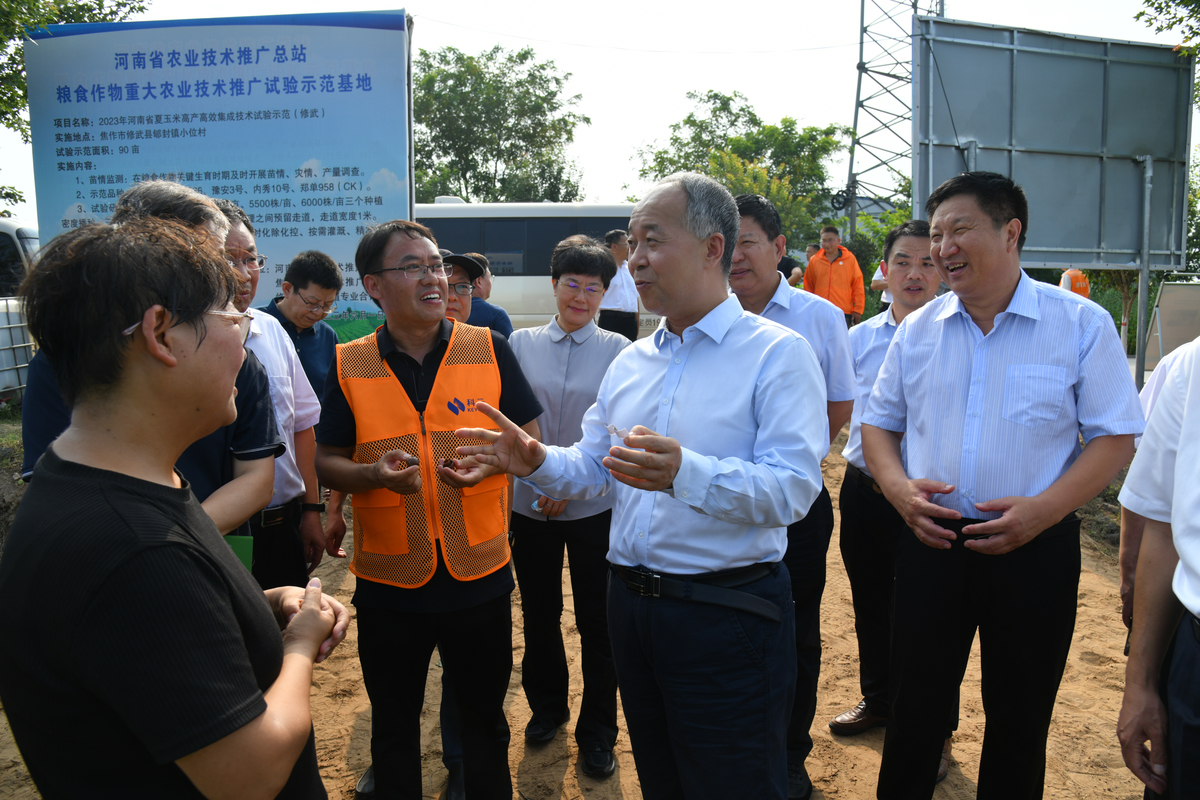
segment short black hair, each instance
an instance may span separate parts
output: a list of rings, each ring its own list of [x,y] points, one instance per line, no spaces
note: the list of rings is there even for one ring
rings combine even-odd
[[[393,234],[400,234],[413,239],[426,238],[437,247],[437,241],[432,231],[420,223],[404,220],[392,220],[369,228],[360,240],[355,255],[355,266],[361,280],[379,268],[383,253]],[[373,302],[380,307],[378,299],[372,298]]]
[[[772,243],[782,233],[782,222],[778,211],[772,202],[766,197],[756,194],[742,194],[735,198],[740,217],[754,220],[762,229]]]
[[[831,225],[827,225],[821,228],[820,234],[832,233],[840,238],[840,234],[839,229],[835,226]]]
[[[902,237],[907,236],[930,238],[930,227],[927,221],[913,219],[895,227],[889,231],[885,239],[882,258],[884,262],[888,262],[892,250],[897,240]]]
[[[620,229],[615,229],[605,233],[604,240],[605,245],[611,248],[612,245],[628,239],[628,235],[627,231]]]
[[[586,235],[578,234],[563,240],[554,248],[551,258],[551,277],[556,281],[566,274],[586,275],[600,278],[606,291],[615,275],[618,266],[609,247]]]
[[[191,324],[203,342],[206,311],[227,307],[237,293],[238,281],[215,237],[204,227],[191,227],[175,220],[147,217],[114,225],[96,223],[61,233],[40,251],[20,290],[29,330],[52,366],[64,401],[71,407],[82,398],[103,396],[120,382],[131,337],[122,333],[131,323],[140,322],[149,308],[160,304],[170,313],[173,325]]]
[[[243,209],[234,202],[224,198],[218,198],[213,201],[225,216],[229,222],[231,227],[239,222],[244,226],[251,236],[256,236],[256,231],[249,217]]]
[[[812,242],[806,245],[806,249],[811,248],[818,249],[822,249],[819,242]]]
[[[339,265],[328,255],[318,250],[308,250],[297,254],[288,266],[283,280],[297,289],[304,289],[314,283],[322,289],[340,291],[343,286],[343,279]]]
[[[171,181],[155,180],[137,183],[122,193],[115,204],[111,224],[118,224],[147,217],[174,219],[192,226],[210,225],[227,232],[230,224],[211,198],[189,187]]]
[[[1017,244],[1019,253],[1023,250],[1028,229],[1028,201],[1022,188],[1006,176],[993,172],[976,171],[962,173],[945,181],[931,193],[926,203],[926,215],[931,218],[940,205],[951,198],[960,195],[968,195],[974,198],[982,211],[990,217],[997,230],[1016,218],[1021,226]]]

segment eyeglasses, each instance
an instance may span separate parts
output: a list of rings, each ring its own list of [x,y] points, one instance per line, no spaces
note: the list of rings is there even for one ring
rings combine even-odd
[[[450,288],[457,294],[463,296],[472,294],[472,285],[469,283],[458,283],[454,284],[450,284]]]
[[[244,346],[251,331],[252,315],[247,312],[236,312],[217,310],[209,310],[204,313],[237,319],[241,335],[241,342]],[[143,322],[138,321],[128,327],[121,332],[123,336],[132,335]]]
[[[307,310],[320,313],[324,316],[334,312],[337,307],[335,302],[331,302],[327,304],[322,304],[315,300],[311,300],[297,289],[296,293],[303,301]]]
[[[267,258],[264,254],[246,256],[242,258],[235,258],[227,255],[227,259],[233,268],[244,268],[249,271],[261,270],[265,265]]]
[[[436,265],[413,265],[405,267],[394,267],[381,269],[369,274],[381,274],[386,272],[401,271],[410,279],[417,280],[424,278],[427,273],[431,273],[436,277],[445,277],[449,274],[444,264],[438,264]]]
[[[563,280],[558,283],[564,286],[572,292],[577,293],[581,290],[585,292],[589,298],[596,298],[601,296],[604,292],[603,287],[595,286],[582,286],[577,282],[570,280]]]

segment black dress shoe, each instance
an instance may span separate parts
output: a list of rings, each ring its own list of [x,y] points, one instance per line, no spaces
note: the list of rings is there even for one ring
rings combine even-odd
[[[526,725],[525,736],[528,741],[536,743],[544,744],[553,740],[557,734],[559,728],[570,720],[569,712],[558,721],[535,717]]]
[[[582,768],[584,774],[595,779],[602,780],[610,776],[614,773],[616,765],[615,759],[611,750],[595,749],[583,753]]]
[[[814,789],[803,762],[788,762],[787,767],[787,794],[788,800],[810,800]]]
[[[355,796],[356,800],[374,800],[376,788],[372,764],[360,778],[355,787]]]
[[[448,765],[448,781],[445,796],[445,800],[465,800],[466,796],[465,789],[465,775],[462,762],[456,762]]]
[[[860,734],[877,727],[886,726],[887,722],[887,717],[875,714],[868,710],[865,699],[854,708],[837,716],[827,724],[834,734],[845,736],[851,736]]]

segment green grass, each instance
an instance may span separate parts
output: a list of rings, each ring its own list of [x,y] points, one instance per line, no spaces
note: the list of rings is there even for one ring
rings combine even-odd
[[[384,320],[372,316],[366,319],[344,320],[327,319],[328,324],[337,332],[339,342],[344,343],[363,337],[373,332]]]
[[[18,411],[15,420],[7,417],[0,420],[0,477],[20,472],[23,456],[23,449],[20,420]],[[10,408],[6,407],[0,413],[8,412]]]

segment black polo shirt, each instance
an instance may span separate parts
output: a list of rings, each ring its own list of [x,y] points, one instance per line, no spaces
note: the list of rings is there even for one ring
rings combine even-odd
[[[435,548],[437,563],[434,575],[425,585],[415,589],[408,589],[359,578],[353,602],[356,606],[378,608],[417,613],[452,611],[471,607],[511,592],[515,585],[511,569],[506,567],[477,580],[459,582],[449,572],[442,558],[440,548]],[[437,343],[421,362],[398,350],[384,325],[376,330],[376,340],[381,357],[400,383],[418,412],[423,413],[448,346],[454,322],[448,319],[442,322]],[[495,331],[490,331],[501,382],[500,411],[517,425],[524,425],[538,417],[543,410],[505,338]],[[321,416],[317,431],[317,443],[338,448],[354,447],[357,442],[355,419],[338,380],[336,359],[326,377]]]

